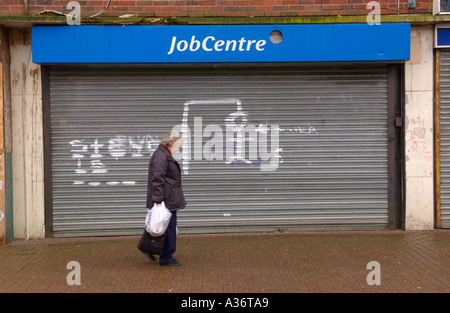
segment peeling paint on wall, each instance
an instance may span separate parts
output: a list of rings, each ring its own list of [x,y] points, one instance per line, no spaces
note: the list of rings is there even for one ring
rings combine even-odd
[[[432,150],[428,141],[426,137],[427,135],[427,128],[425,124],[425,119],[420,117],[414,118],[407,118],[406,119],[408,127],[406,130],[406,139],[407,151],[413,152],[417,154],[424,160],[428,162],[432,162],[433,155]]]
[[[12,172],[14,183],[13,198],[14,238],[42,238],[45,234],[43,226],[45,218],[44,211],[43,131],[41,77],[40,65],[32,63],[32,55],[30,39],[32,34],[29,29],[12,29],[11,34],[11,90],[12,112],[12,148],[14,152],[14,157],[12,161]]]

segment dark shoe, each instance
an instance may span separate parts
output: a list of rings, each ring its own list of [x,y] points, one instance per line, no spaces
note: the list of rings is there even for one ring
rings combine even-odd
[[[165,264],[161,264],[161,266],[180,266],[181,264],[181,262],[177,260],[174,259],[172,262]]]
[[[151,254],[147,252],[141,251],[144,255],[145,255],[152,261],[156,261],[156,259],[153,254]]]

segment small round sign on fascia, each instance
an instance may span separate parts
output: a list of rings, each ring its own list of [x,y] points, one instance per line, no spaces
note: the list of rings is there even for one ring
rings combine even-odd
[[[281,32],[277,30],[275,30],[271,32],[269,37],[271,42],[275,44],[277,44],[281,42],[283,38],[283,36]]]

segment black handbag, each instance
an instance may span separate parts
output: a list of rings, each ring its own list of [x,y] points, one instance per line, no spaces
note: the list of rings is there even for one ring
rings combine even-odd
[[[145,229],[144,232],[138,244],[138,249],[144,252],[151,253],[149,254],[161,255],[162,250],[164,245],[166,235],[164,233],[162,236],[156,237],[151,236]]]

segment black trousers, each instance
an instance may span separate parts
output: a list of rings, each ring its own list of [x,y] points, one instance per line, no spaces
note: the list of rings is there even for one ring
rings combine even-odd
[[[165,233],[166,237],[162,252],[159,259],[159,264],[164,265],[170,263],[174,260],[173,255],[176,250],[176,237],[177,215],[177,211],[171,211],[172,214],[171,219]],[[153,207],[154,203],[152,200],[149,205],[150,210]],[[166,205],[167,208],[170,209],[169,206]]]
[[[162,266],[163,265],[170,263],[174,260],[173,255],[175,253],[176,249],[176,235],[177,217],[177,213],[176,211],[172,211],[172,216],[166,231],[166,237],[161,255],[160,254],[159,262]]]

